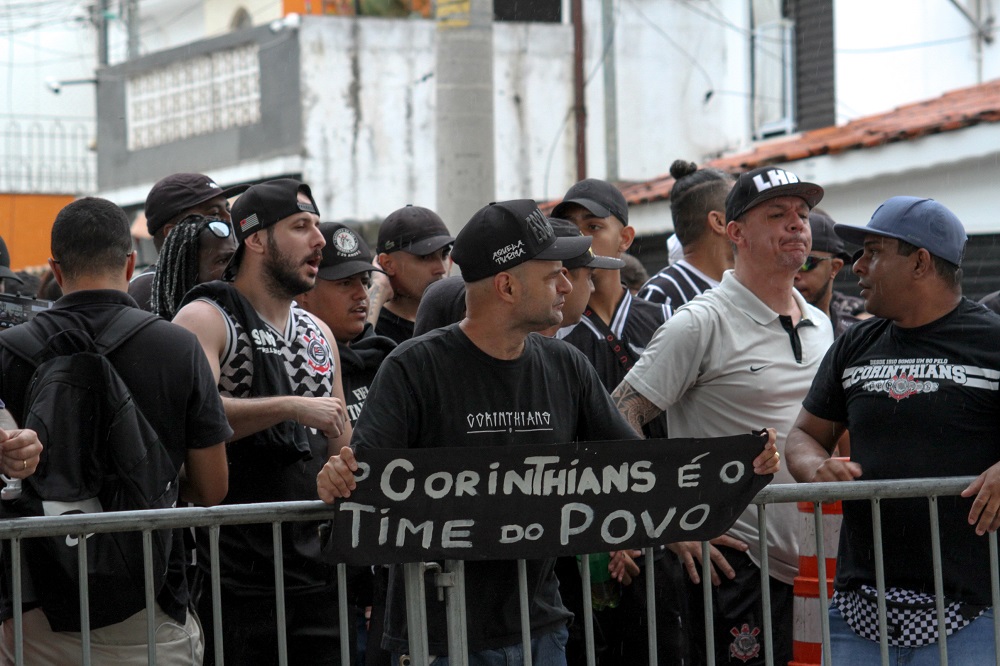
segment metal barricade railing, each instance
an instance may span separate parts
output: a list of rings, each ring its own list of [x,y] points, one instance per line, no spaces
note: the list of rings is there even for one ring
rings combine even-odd
[[[142,531],[145,566],[145,593],[147,609],[155,608],[152,549],[152,531],[160,529],[208,527],[216,662],[224,664],[224,646],[221,639],[223,623],[219,569],[219,530],[224,525],[271,524],[273,533],[279,663],[287,664],[281,524],[287,522],[332,520],[334,512],[330,506],[314,501],[74,515],[13,519],[0,524],[0,539],[11,541],[14,648],[16,664],[24,664],[21,574],[22,562],[21,541],[32,537],[75,535],[85,544],[84,534],[126,531]],[[972,477],[889,481],[772,485],[763,489],[752,502],[758,506],[759,534],[766,534],[769,504],[807,502],[814,504],[815,537],[820,581],[826,577],[824,536],[820,503],[836,500],[868,500],[872,506],[881,662],[889,664],[885,597],[886,585],[882,546],[880,502],[886,499],[927,497],[930,510],[934,585],[939,626],[944,626],[944,602],[937,497],[958,495],[972,481]],[[425,573],[433,567],[435,586],[446,602],[450,663],[458,666],[467,663],[468,647],[464,587],[464,562],[450,559],[443,565],[415,563],[403,565],[412,666],[424,666],[428,661]],[[702,543],[702,589],[705,602],[705,641],[708,664],[714,664],[714,651],[709,544]],[[767,664],[774,664],[768,578],[769,565],[766,547],[760,549],[765,655]],[[645,566],[649,664],[657,664],[655,574],[652,566]],[[350,663],[349,621],[345,564],[338,567],[338,598],[342,664]],[[518,561],[518,582],[521,606],[521,632],[526,664],[531,666],[531,643],[526,565],[524,560]],[[86,582],[87,548],[79,548],[78,563],[81,574],[82,664],[91,664]],[[590,591],[588,556],[582,557],[585,640],[588,664],[594,664],[593,613],[589,603]],[[825,583],[820,585],[819,592],[823,660],[831,665],[829,623],[824,609],[830,604]],[[1000,582],[996,533],[988,534],[993,605],[1000,603]],[[156,664],[154,613],[147,613],[148,663]],[[1000,614],[993,614],[996,661],[1000,664]],[[943,631],[938,644],[942,664],[947,664],[947,639]],[[653,563],[654,548],[645,550],[646,563]]]

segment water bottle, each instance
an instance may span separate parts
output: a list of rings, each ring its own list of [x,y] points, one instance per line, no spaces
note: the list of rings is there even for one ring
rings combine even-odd
[[[22,487],[22,480],[9,477],[6,475],[0,475],[0,479],[4,480],[5,486],[0,491],[0,500],[13,500],[21,497]],[[9,411],[5,409],[4,403],[0,400],[0,429],[8,431],[15,430],[18,426]]]
[[[591,590],[592,606],[594,610],[600,610],[617,607],[621,597],[621,584],[612,578],[609,570],[610,554],[606,553],[590,554],[589,559],[589,572],[591,583]]]

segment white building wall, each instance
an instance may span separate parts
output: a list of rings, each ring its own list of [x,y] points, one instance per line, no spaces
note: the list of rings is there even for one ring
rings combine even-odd
[[[913,101],[935,97],[949,90],[973,85],[1000,77],[1000,43],[995,27],[993,44],[982,44],[981,57],[977,55],[975,29],[953,4],[944,0],[835,0],[835,18],[837,123],[888,110]],[[971,9],[979,3],[984,15],[996,17],[1000,4],[997,0],[962,0],[961,4]],[[982,77],[978,76],[980,58]]]

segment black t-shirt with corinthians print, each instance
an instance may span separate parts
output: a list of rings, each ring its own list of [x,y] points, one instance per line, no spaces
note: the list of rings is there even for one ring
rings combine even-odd
[[[479,350],[454,323],[402,344],[385,359],[373,384],[351,440],[353,448],[425,448],[447,446],[487,447],[581,441],[634,439],[636,435],[614,406],[588,360],[569,345],[534,334],[528,336],[521,358],[509,361],[496,359]],[[469,561],[465,571],[470,651],[477,651],[520,643],[517,570],[515,561]],[[530,622],[534,636],[555,629],[571,616],[560,600],[552,560],[528,561],[528,589],[533,591]],[[383,645],[391,650],[405,650],[406,639],[401,568],[396,566],[389,588],[389,611]],[[431,654],[446,655],[444,604],[428,593],[428,622]]]
[[[817,417],[847,424],[851,435],[851,460],[862,465],[862,480],[978,475],[1000,460],[1000,316],[964,298],[953,312],[927,325],[906,330],[885,319],[874,318],[851,326],[831,347],[818,372],[803,407]],[[928,503],[924,498],[881,501],[881,507],[886,585],[929,593],[934,593]],[[977,536],[967,520],[973,498],[941,497],[939,503],[945,595],[952,601],[990,605],[990,581],[987,538]],[[876,584],[870,502],[845,502],[835,588],[845,591]]]

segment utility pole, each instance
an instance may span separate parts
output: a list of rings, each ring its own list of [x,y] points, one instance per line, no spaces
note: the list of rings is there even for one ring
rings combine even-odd
[[[436,99],[436,152],[437,175],[436,209],[453,234],[461,229],[475,211],[495,199],[493,44],[493,0],[439,0],[437,4]]]
[[[139,39],[139,15],[138,0],[123,0],[124,10],[124,14],[126,18],[127,32],[127,60],[133,60],[139,57],[140,40]]]
[[[605,179],[612,182],[619,180],[618,127],[617,102],[615,24],[613,13],[613,0],[602,0],[602,32],[604,52],[603,57],[603,74],[605,130],[606,166]]]
[[[110,0],[98,0],[92,7],[92,22],[97,32],[97,59],[98,67],[108,66],[109,60],[108,35],[108,18],[110,13],[109,6]]]

